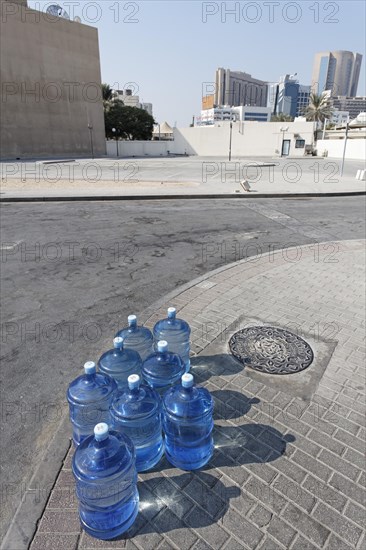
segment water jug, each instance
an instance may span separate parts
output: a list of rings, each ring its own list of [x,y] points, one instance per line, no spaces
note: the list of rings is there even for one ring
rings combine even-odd
[[[135,452],[133,444],[129,438],[123,434],[110,430],[106,423],[98,423],[94,429],[94,434],[86,438],[77,448],[72,461],[72,469],[76,484],[76,493],[79,503],[79,513],[81,524],[85,531],[92,536],[104,540],[111,539],[123,533],[133,524],[138,512],[139,497],[137,489],[137,474],[135,464]]]
[[[109,408],[117,388],[116,382],[106,374],[102,373],[97,373],[95,363],[91,361],[84,364],[84,374],[75,379],[70,385],[67,392],[67,398],[69,405],[69,414],[73,429],[73,440],[75,445],[79,445],[85,438],[93,433],[94,426],[100,422],[110,422],[110,416]]]
[[[113,339],[114,348],[106,352],[100,357],[98,365],[100,371],[112,377],[117,383],[118,389],[122,390],[128,387],[127,379],[130,374],[141,374],[141,359],[138,353],[130,349],[125,349],[123,345],[123,340],[119,336]]]
[[[168,315],[166,319],[161,320],[156,323],[153,330],[153,334],[155,345],[159,340],[164,340],[168,342],[169,350],[174,353],[178,354],[181,358],[185,366],[185,372],[188,372],[190,368],[190,337],[191,329],[186,321],[176,318],[176,309],[173,307],[169,307],[167,311]]]
[[[150,387],[154,388],[160,395],[171,386],[178,382],[185,371],[184,365],[179,355],[173,353],[168,350],[168,343],[165,341],[159,341],[157,345],[157,351],[149,356],[143,363],[141,371],[144,379]]]
[[[141,383],[141,378],[137,375],[130,375],[128,378],[128,389],[117,393],[112,403],[110,411],[111,415],[112,428],[130,437],[135,447],[136,453],[136,468],[138,472],[146,471],[159,462],[164,450],[162,435],[161,404],[161,400],[156,391],[148,386]]]
[[[136,315],[128,315],[128,327],[121,330],[115,336],[123,338],[123,344],[125,349],[131,349],[137,351],[143,362],[153,351],[153,336],[151,331],[147,327],[139,326],[138,327]]]
[[[181,384],[171,388],[163,395],[163,428],[165,435],[165,450],[167,459],[175,466],[185,470],[195,470],[206,464],[211,458],[213,451],[213,399],[208,390],[194,385],[194,380],[192,374],[186,373],[181,377]]]

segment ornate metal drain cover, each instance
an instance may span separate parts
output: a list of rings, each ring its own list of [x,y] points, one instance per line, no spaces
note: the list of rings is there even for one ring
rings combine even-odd
[[[298,336],[288,331],[274,327],[257,326],[240,330],[233,335],[229,342],[230,351],[239,361],[262,373],[275,374],[288,374],[300,372],[308,367],[312,362],[314,357],[312,349],[307,342]]]

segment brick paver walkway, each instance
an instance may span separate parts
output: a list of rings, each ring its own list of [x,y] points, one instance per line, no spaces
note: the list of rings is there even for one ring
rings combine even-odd
[[[169,296],[158,311],[148,310],[145,314],[146,325],[150,326],[163,315],[168,305],[174,305],[192,327],[193,371],[197,381],[212,391],[216,402],[215,425],[215,454],[209,465],[201,471],[187,473],[171,467],[164,459],[155,471],[140,475],[140,512],[134,527],[120,541],[100,542],[80,531],[69,454],[60,473],[31,545],[31,550],[71,550],[137,548],[141,550],[184,549],[203,550],[207,548],[234,550],[238,548],[262,550],[361,549],[365,543],[365,473],[364,466],[365,432],[364,421],[365,403],[364,249],[364,241],[345,241],[302,247],[249,259],[216,271],[178,294]],[[268,324],[290,329],[307,339],[315,351],[315,359],[308,372],[280,377],[263,375],[242,367],[228,356],[227,341],[234,330],[250,324]],[[306,388],[306,395],[301,396],[301,388]]]

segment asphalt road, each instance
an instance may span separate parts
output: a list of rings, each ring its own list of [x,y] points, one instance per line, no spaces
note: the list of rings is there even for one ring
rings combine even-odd
[[[365,237],[364,217],[365,197],[340,198],[195,201],[158,201],[7,204],[1,204],[2,244],[2,312],[1,327],[2,349],[2,409],[1,426],[2,516],[1,535],[5,531],[36,466],[66,409],[65,394],[69,382],[81,373],[83,363],[88,359],[96,360],[108,348],[117,329],[125,324],[128,314],[137,313],[178,286],[222,265],[276,248],[292,247],[303,244]],[[329,261],[334,250],[325,250],[314,246],[314,261]]]

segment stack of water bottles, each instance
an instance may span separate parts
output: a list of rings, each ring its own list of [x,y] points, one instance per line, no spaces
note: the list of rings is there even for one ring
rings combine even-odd
[[[176,317],[176,309],[170,307],[166,318],[158,321],[151,332],[148,328],[138,325],[136,315],[128,316],[128,326],[117,333],[113,341],[113,348],[102,355],[98,363],[99,373],[94,362],[88,361],[84,366],[84,373],[71,383],[67,393],[75,447],[72,468],[76,483],[80,520],[85,531],[99,539],[112,539],[126,531],[134,522],[138,512],[137,472],[149,470],[157,464],[164,453],[171,464],[184,470],[194,470],[200,468],[210,460],[213,452],[213,400],[208,390],[194,385],[194,377],[190,373],[190,328],[187,322]]]

